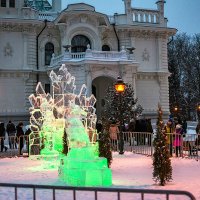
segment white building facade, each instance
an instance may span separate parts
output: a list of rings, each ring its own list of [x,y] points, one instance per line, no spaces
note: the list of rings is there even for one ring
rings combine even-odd
[[[154,117],[157,115],[157,104],[161,104],[164,114],[169,115],[169,98],[167,45],[169,37],[176,33],[176,29],[167,27],[167,20],[164,16],[164,0],[160,0],[156,2],[157,6],[157,10],[141,9],[132,8],[131,4],[131,0],[124,0],[125,14],[118,14],[116,13],[112,16],[96,12],[94,7],[83,3],[72,4],[68,5],[66,9],[61,10],[61,0],[52,0],[52,6],[47,2],[34,0],[30,1],[18,0],[0,0],[0,120],[27,120],[29,117],[29,110],[30,104],[27,97],[34,92],[37,82],[41,82],[45,88],[46,92],[52,92],[48,75],[50,70],[58,70],[61,64],[66,64],[70,73],[76,77],[77,92],[81,85],[85,82],[88,88],[88,95],[94,93],[97,99],[97,114],[99,118],[103,109],[105,92],[106,88],[115,81],[119,75],[124,81],[132,85],[139,103],[144,108],[143,115]]]

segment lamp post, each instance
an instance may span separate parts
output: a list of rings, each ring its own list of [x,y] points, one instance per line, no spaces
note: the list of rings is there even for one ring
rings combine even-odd
[[[124,142],[122,130],[122,124],[123,120],[122,111],[122,94],[125,90],[125,84],[121,78],[119,77],[118,76],[117,81],[115,84],[115,89],[116,91],[119,95],[119,116],[120,122],[119,143],[119,154],[124,154]]]
[[[200,103],[198,103],[197,106],[197,119],[199,123],[200,121]]]
[[[179,109],[177,105],[175,105],[174,108],[174,117],[178,117],[178,113]]]

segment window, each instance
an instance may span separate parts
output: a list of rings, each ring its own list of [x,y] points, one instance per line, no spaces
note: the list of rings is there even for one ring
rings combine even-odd
[[[15,0],[9,0],[9,7],[14,8],[15,6]]]
[[[50,84],[45,84],[45,91],[46,95],[48,92],[50,95]]]
[[[91,49],[91,45],[90,41],[86,36],[82,35],[77,35],[75,36],[74,36],[71,42],[72,48],[71,47],[71,52],[85,52],[87,48],[88,43],[89,44]]]
[[[102,51],[110,51],[110,47],[107,45],[103,45],[102,47]]]
[[[49,44],[48,42],[45,46],[45,65],[50,65],[51,60],[52,56],[52,55],[54,52],[54,45],[53,44],[49,42]]]
[[[1,0],[1,7],[6,7],[6,0]]]

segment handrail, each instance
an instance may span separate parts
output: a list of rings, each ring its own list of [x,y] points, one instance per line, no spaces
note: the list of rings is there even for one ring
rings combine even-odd
[[[17,200],[17,188],[32,188],[33,190],[33,199],[35,200],[36,198],[36,189],[49,189],[53,190],[52,197],[53,195],[53,200],[57,199],[56,198],[56,195],[55,190],[73,190],[73,199],[75,200],[76,198],[76,192],[74,191],[93,191],[95,194],[95,200],[98,200],[98,193],[96,192],[115,192],[119,195],[117,195],[118,198],[116,199],[120,200],[120,194],[123,193],[137,193],[141,194],[141,199],[144,200],[145,198],[144,194],[161,194],[166,195],[166,199],[169,200],[170,195],[184,195],[188,197],[192,200],[196,200],[196,199],[193,194],[187,191],[179,190],[167,190],[147,189],[139,189],[125,188],[103,187],[84,187],[64,186],[59,186],[43,185],[25,184],[5,183],[0,183],[0,187],[14,187],[15,189],[15,200]]]

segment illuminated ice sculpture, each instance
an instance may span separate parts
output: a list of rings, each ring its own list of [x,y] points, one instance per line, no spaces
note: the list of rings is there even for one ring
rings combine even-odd
[[[95,132],[96,116],[94,106],[96,102],[94,95],[87,97],[87,90],[86,85],[82,85],[80,92],[77,96],[75,93],[75,77],[70,74],[64,64],[62,65],[57,73],[51,70],[50,77],[53,89],[53,98],[50,94],[46,94],[40,82],[36,88],[36,96],[30,95],[29,100],[32,106],[30,109],[31,116],[30,118],[32,133],[30,136],[30,156],[36,156],[33,154],[40,154],[41,157],[53,161],[49,158],[60,159],[60,163],[58,169],[59,178],[66,182],[67,185],[80,186],[110,186],[112,183],[112,176],[111,171],[107,166],[107,158],[100,158],[98,155],[98,144],[95,140],[96,130]],[[67,135],[67,140],[69,151],[66,157],[62,154],[63,146],[63,137],[64,131]]]

